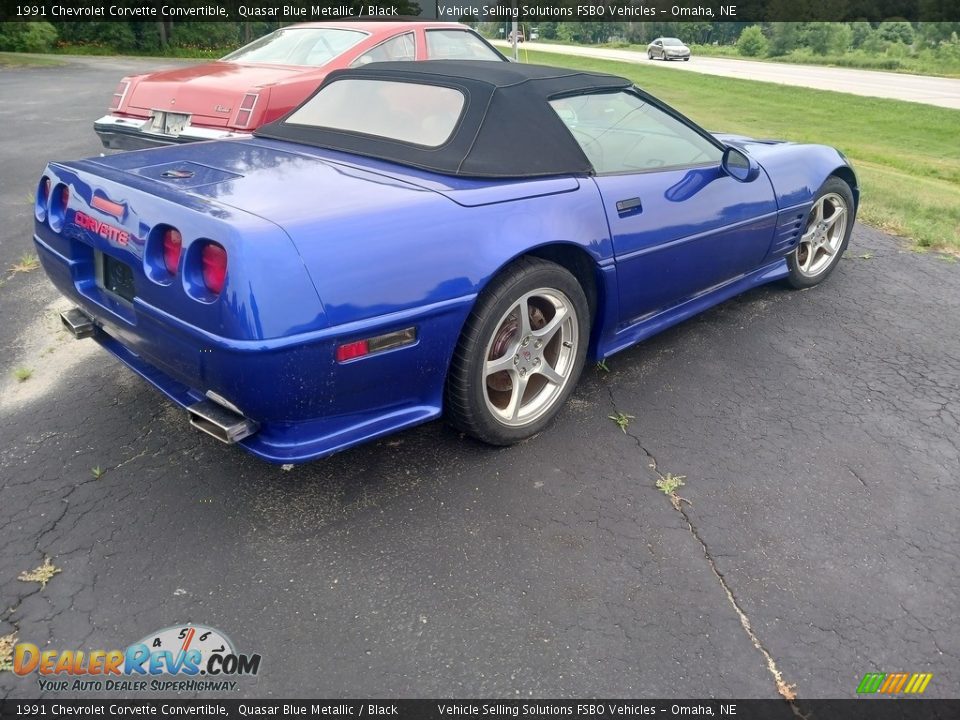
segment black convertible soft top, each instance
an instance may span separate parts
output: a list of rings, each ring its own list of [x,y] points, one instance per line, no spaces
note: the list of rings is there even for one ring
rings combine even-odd
[[[460,118],[448,140],[438,147],[429,147],[343,130],[286,122],[292,113],[255,131],[255,136],[289,141],[381,159],[444,174],[472,177],[531,177],[593,173],[593,167],[571,133],[547,101],[552,98],[589,92],[627,88],[633,84],[623,77],[546,66],[498,62],[438,60],[434,61],[372,63],[359,68],[333,71],[304,105],[330,84],[344,78],[389,80],[443,86],[460,90],[466,99]]]

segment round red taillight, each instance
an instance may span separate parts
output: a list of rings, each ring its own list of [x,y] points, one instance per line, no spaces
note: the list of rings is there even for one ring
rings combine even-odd
[[[70,196],[70,192],[68,187],[64,185],[61,187],[60,196],[60,204],[63,210],[67,210],[66,209],[68,205]]]
[[[48,198],[50,193],[51,182],[48,177],[43,177],[42,179],[40,188],[41,200],[45,202]]]
[[[169,228],[163,232],[163,258],[165,267],[169,273],[176,274],[179,266],[180,257],[182,249],[182,237],[180,232],[173,228]]]
[[[215,243],[208,243],[203,246],[201,254],[202,274],[205,286],[211,293],[219,294],[224,286],[227,268],[227,253],[223,247]]]

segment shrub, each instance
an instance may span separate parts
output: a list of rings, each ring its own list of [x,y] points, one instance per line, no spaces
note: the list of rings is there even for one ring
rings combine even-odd
[[[887,46],[887,42],[883,39],[878,31],[872,30],[861,43],[861,49],[868,54],[875,55],[883,53]]]
[[[888,57],[897,58],[906,58],[910,53],[910,48],[902,42],[893,42],[888,44],[885,53]]]
[[[45,22],[27,22],[25,23],[8,23],[0,24],[0,50],[20,52],[45,52],[52,49],[58,38],[57,32],[52,24]]]
[[[119,52],[136,49],[136,38],[129,25],[122,22],[95,22],[62,23],[62,40],[67,43],[82,45],[92,45],[109,48]]]
[[[953,32],[950,40],[941,42],[937,47],[934,54],[937,60],[951,62],[960,62],[960,40],[958,40],[957,33]]]
[[[172,45],[179,47],[213,49],[227,47],[237,47],[241,41],[238,25],[229,23],[186,22],[175,24],[170,40]]]
[[[743,30],[737,42],[737,47],[740,54],[745,56],[752,57],[762,56],[766,54],[768,49],[768,42],[759,25],[754,25],[748,27]]]

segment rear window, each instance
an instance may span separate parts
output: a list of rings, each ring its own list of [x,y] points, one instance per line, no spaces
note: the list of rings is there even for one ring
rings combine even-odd
[[[231,62],[277,64],[308,66],[321,66],[329,62],[365,38],[368,33],[352,30],[328,28],[284,28],[251,43],[226,56],[222,60]]]
[[[483,40],[469,31],[463,30],[426,30],[426,37],[427,51],[429,59],[458,59],[471,60],[502,61],[503,57]]]
[[[442,86],[383,80],[347,78],[331,82],[288,117],[286,123],[358,133],[422,146],[435,147],[442,145],[450,138],[462,113],[465,102],[464,94],[456,89]]]

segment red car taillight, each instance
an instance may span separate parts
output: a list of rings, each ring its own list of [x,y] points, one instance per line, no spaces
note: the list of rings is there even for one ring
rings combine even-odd
[[[109,109],[112,110],[118,110],[121,106],[129,88],[130,82],[126,80],[121,80],[116,89],[112,97]]]
[[[48,200],[50,192],[51,182],[49,177],[44,176],[41,181],[40,188],[39,196],[40,201],[44,203]]]
[[[343,362],[360,357],[366,356],[370,352],[367,340],[360,340],[341,345],[336,348],[336,361]]]
[[[168,228],[163,235],[163,255],[164,265],[168,272],[175,275],[178,269],[182,247],[182,237],[180,232],[172,228]]]
[[[337,346],[335,354],[337,362],[345,362],[372,354],[406,346],[416,343],[417,339],[417,328],[413,326],[405,329],[347,343]]]
[[[204,245],[201,252],[202,275],[204,284],[211,293],[218,294],[222,291],[225,282],[227,267],[227,253],[223,247],[215,243],[209,242]]]
[[[245,128],[249,127],[253,116],[253,112],[259,99],[259,93],[246,93],[244,96],[237,114],[236,122],[236,126],[240,128]]]
[[[60,194],[60,204],[61,208],[65,211],[68,206],[70,196],[70,192],[68,187],[64,185],[61,187]]]

